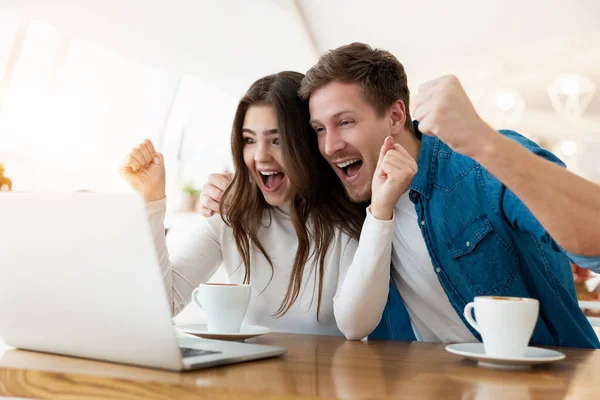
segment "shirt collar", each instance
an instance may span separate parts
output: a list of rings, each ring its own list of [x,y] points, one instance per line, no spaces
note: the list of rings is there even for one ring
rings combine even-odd
[[[431,194],[435,180],[435,174],[437,167],[438,154],[440,146],[440,140],[436,137],[422,134],[418,129],[418,121],[414,120],[413,123],[416,137],[421,140],[421,146],[417,164],[418,168],[418,171],[413,180],[411,186],[411,190],[419,193],[429,200],[431,198]]]

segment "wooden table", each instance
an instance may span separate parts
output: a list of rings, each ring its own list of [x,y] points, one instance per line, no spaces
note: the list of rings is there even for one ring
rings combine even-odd
[[[518,400],[541,399],[600,399],[600,351],[562,348],[568,359],[557,363],[524,371],[510,371],[483,369],[472,362],[446,352],[442,344],[395,342],[350,342],[340,338],[321,336],[282,334],[271,334],[249,341],[287,347],[290,353],[284,357],[228,366],[187,373],[174,373],[9,349],[0,359],[0,396],[14,396],[45,399],[240,399],[356,398],[361,399],[393,398],[412,399],[505,399]]]

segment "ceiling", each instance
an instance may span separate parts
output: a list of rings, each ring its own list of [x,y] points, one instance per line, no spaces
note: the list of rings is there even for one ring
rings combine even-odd
[[[476,77],[504,69],[513,71],[532,64],[537,59],[545,59],[552,56],[552,46],[537,47],[538,42],[567,41],[572,51],[578,52],[593,48],[585,43],[590,34],[599,34],[600,2],[593,0],[576,0],[569,2],[553,0],[457,0],[450,2],[443,0],[404,1],[374,0],[367,2],[360,0],[296,0],[317,47],[321,51],[354,41],[360,41],[389,50],[399,58],[416,84],[428,79],[433,75],[458,69],[474,71]],[[561,51],[565,50],[562,42]]]
[[[203,78],[223,90],[234,99],[239,98],[252,81],[263,75],[287,69],[304,71],[315,61],[318,54],[312,45],[290,2],[272,2],[268,0],[239,1],[234,0],[0,0],[0,11],[6,10],[18,16],[24,23],[30,20],[37,20],[55,27],[62,35],[85,40],[110,50],[133,61],[153,66],[176,75],[189,74]]]

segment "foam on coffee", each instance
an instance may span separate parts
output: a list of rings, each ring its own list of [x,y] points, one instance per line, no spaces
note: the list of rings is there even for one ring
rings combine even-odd
[[[246,286],[242,284],[237,284],[221,283],[205,283],[204,286]]]
[[[489,297],[493,300],[500,300],[517,301],[522,301],[525,299],[514,297],[509,297],[495,296],[491,296],[493,297]]]

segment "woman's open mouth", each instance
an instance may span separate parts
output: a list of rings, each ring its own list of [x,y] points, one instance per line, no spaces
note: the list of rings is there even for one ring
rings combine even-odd
[[[278,190],[282,183],[285,176],[284,172],[276,171],[258,171],[261,178],[264,186],[267,192],[274,192]]]

